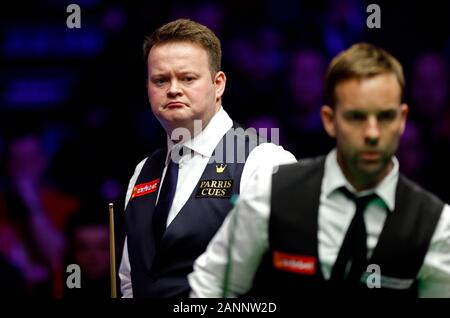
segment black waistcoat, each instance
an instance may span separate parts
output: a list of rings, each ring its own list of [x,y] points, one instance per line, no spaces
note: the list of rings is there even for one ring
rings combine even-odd
[[[269,250],[265,255],[256,275],[253,288],[248,295],[271,295],[297,297],[301,294],[340,295],[376,295],[417,296],[417,283],[416,278],[422,264],[444,205],[442,201],[400,174],[396,191],[395,211],[388,214],[377,244],[367,264],[379,265],[381,288],[369,288],[367,282],[375,271],[368,272],[359,285],[349,286],[344,283],[331,283],[324,279],[320,266],[320,260],[318,254],[318,213],[325,158],[321,157],[305,163],[299,163],[282,166],[273,177],[271,204],[271,214],[269,222]]]

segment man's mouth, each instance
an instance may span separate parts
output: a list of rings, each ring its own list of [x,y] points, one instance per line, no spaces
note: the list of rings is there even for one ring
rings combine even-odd
[[[360,152],[359,155],[360,158],[365,161],[379,161],[381,157],[381,155],[379,152],[371,151],[362,151],[364,152]]]
[[[181,102],[170,102],[165,105],[165,108],[171,109],[176,108],[181,108],[186,106],[187,105]]]

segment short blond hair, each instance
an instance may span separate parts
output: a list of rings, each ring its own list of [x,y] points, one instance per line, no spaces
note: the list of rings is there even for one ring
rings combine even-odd
[[[382,74],[394,74],[401,88],[401,97],[403,96],[405,87],[405,81],[402,66],[398,60],[385,50],[368,43],[357,43],[339,54],[331,61],[326,74],[325,83],[325,96],[326,102],[330,107],[335,107],[336,101],[335,89],[338,83],[351,79],[362,79],[371,77]]]
[[[149,36],[145,38],[143,46],[144,58],[146,62],[149,54],[152,47],[162,44],[174,42],[189,42],[200,45],[208,54],[210,70],[213,78],[216,73],[220,71],[221,67],[221,61],[222,55],[220,42],[216,35],[207,27],[201,24],[188,19],[179,19],[163,25]]]

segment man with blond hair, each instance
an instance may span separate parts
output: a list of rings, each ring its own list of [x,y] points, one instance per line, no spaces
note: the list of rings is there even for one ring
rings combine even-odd
[[[408,107],[402,100],[405,83],[401,64],[386,51],[371,44],[358,43],[336,56],[329,66],[325,81],[326,103],[319,112],[327,134],[336,139],[336,147],[326,156],[282,166],[268,179],[266,170],[257,174],[249,184],[252,191],[244,191],[238,203],[211,242],[205,253],[198,258],[189,277],[193,297],[233,297],[245,294],[298,297],[303,294],[364,295],[439,297],[450,297],[450,207],[399,173],[399,163],[394,155],[406,123]]]
[[[147,87],[148,95],[153,113],[167,133],[167,147],[154,152],[137,166],[127,190],[125,218],[127,237],[119,273],[123,297],[155,298],[187,296],[189,292],[187,276],[191,271],[194,260],[202,253],[232,207],[231,199],[240,192],[253,175],[260,169],[270,169],[275,164],[295,161],[294,156],[277,145],[261,141],[257,135],[245,132],[234,123],[222,106],[221,100],[225,89],[226,77],[221,68],[221,49],[219,40],[207,27],[188,19],[179,19],[162,26],[144,41],[144,51],[148,74]]]

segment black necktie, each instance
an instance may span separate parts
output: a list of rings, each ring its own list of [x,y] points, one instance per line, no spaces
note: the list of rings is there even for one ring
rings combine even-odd
[[[359,282],[362,274],[366,269],[367,257],[367,244],[366,246],[367,236],[364,220],[364,212],[369,202],[378,197],[376,194],[372,194],[360,197],[357,197],[346,188],[344,187],[340,189],[347,197],[355,202],[356,206],[356,211],[346,234],[335,264],[332,269],[331,280],[334,281],[341,281],[345,280],[354,283]],[[346,276],[346,272],[348,265],[350,268]]]
[[[169,162],[164,179],[162,183],[162,187],[159,194],[158,201],[153,214],[153,225],[154,237],[156,245],[158,245],[166,228],[167,219],[173,200],[175,194],[178,176],[178,169],[179,167],[177,163],[169,157]]]

